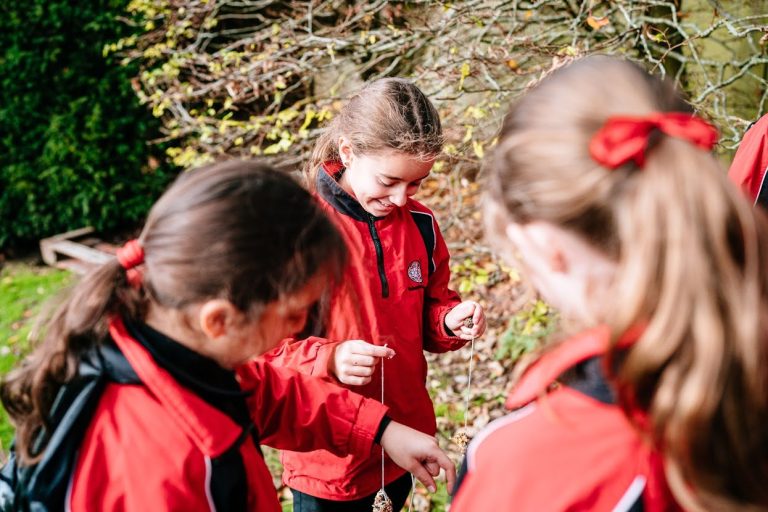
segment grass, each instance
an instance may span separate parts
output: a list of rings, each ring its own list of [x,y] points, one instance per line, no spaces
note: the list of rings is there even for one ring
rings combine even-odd
[[[72,275],[68,272],[21,263],[10,262],[0,272],[0,376],[4,376],[30,350],[28,336],[36,317],[44,303],[72,281]],[[0,406],[0,451],[9,444],[13,436],[13,429],[4,410]]]

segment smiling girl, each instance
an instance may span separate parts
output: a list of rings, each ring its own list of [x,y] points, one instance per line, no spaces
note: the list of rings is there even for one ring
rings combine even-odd
[[[447,286],[450,276],[448,251],[432,212],[412,198],[429,174],[443,146],[442,130],[437,110],[420,90],[407,80],[388,78],[371,82],[348,101],[317,142],[308,170],[310,187],[314,189],[321,205],[343,235],[350,257],[341,282],[332,292],[328,325],[311,333],[318,336],[293,339],[269,358],[276,362],[349,385],[364,396],[380,399],[383,387],[384,400],[395,420],[431,435],[437,431],[433,406],[425,385],[427,366],[423,351],[440,352],[456,350],[485,330],[485,316],[478,302],[463,301]],[[369,509],[382,480],[380,458],[340,457],[324,450],[306,453],[283,452],[284,480],[294,491],[294,511],[361,511]],[[384,471],[385,489],[397,511],[403,506],[411,486],[411,476],[387,458]],[[382,357],[387,357],[385,379],[379,363]],[[470,318],[472,327],[463,325]]]

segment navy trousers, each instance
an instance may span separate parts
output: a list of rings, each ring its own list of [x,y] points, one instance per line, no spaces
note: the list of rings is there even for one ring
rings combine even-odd
[[[378,491],[364,498],[352,501],[337,501],[322,499],[291,489],[293,496],[293,512],[371,512],[375,497]],[[407,472],[405,475],[385,486],[385,490],[393,505],[393,511],[397,512],[402,509],[411,490],[412,484],[411,475]]]

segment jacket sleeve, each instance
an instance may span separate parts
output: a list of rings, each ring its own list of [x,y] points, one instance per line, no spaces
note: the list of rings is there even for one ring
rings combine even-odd
[[[335,347],[340,343],[323,338],[313,336],[305,339],[297,339],[291,338],[287,339],[277,348],[261,356],[261,359],[274,365],[290,368],[305,374],[314,376],[336,382],[335,378],[329,371],[329,359],[333,356]]]
[[[768,183],[766,183],[766,168],[768,168],[768,115],[765,115],[746,132],[734,157],[728,173],[730,179],[744,191],[745,195],[754,201],[768,206]]]
[[[370,453],[377,430],[388,409],[377,401],[366,398],[351,391],[320,379],[299,373],[289,368],[276,367],[259,359],[241,367],[238,371],[242,388],[253,392],[248,399],[249,410],[261,440],[264,444],[280,449],[295,451],[327,450],[339,456],[351,454],[366,455]]]
[[[460,296],[448,287],[450,278],[450,255],[437,223],[433,220],[435,236],[435,245],[432,256],[435,270],[429,277],[425,295],[424,342],[424,349],[430,352],[443,352],[460,349],[467,341],[450,333],[445,326],[445,316],[451,309],[461,302]]]

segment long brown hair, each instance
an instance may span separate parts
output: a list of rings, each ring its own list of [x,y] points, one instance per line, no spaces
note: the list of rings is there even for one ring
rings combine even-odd
[[[611,115],[644,115],[653,112],[691,110],[670,84],[653,77],[629,62],[595,55],[556,71],[513,105],[505,120],[497,149],[490,163],[490,196],[500,213],[488,229],[499,231],[499,223],[543,220],[572,231],[618,262],[617,275],[604,318],[616,338],[633,326],[645,326],[637,343],[623,355],[610,354],[618,363],[615,377],[624,394],[621,399],[624,408],[640,407],[647,415],[651,427],[645,432],[664,455],[668,483],[679,502],[689,509],[748,510],[768,507],[768,316],[768,224],[731,185],[713,156],[685,141],[653,133],[642,170],[631,163],[610,172],[591,158],[588,149],[591,138]]]
[[[76,378],[79,361],[83,353],[106,340],[109,316],[115,315],[142,320],[150,303],[178,310],[210,298],[225,298],[246,314],[256,315],[264,304],[296,291],[319,271],[328,272],[329,279],[339,278],[346,254],[345,245],[333,225],[322,213],[308,192],[286,175],[263,165],[242,161],[229,161],[184,173],[154,205],[139,238],[145,254],[141,288],[135,289],[127,282],[126,273],[115,260],[106,263],[82,279],[56,311],[45,328],[42,342],[20,367],[9,374],[0,388],[0,397],[16,427],[16,447],[22,461],[29,463],[36,461],[42,452],[31,444],[41,429],[48,426],[48,415],[60,386]]]
[[[314,187],[315,177],[319,165],[324,161],[339,160],[338,149],[339,137],[347,137],[355,154],[371,155],[390,150],[426,159],[433,159],[442,151],[443,143],[442,129],[438,112],[430,101],[418,87],[403,78],[380,78],[369,83],[347,101],[340,111],[332,120],[317,140],[309,162],[306,168],[307,182],[310,188]]]

